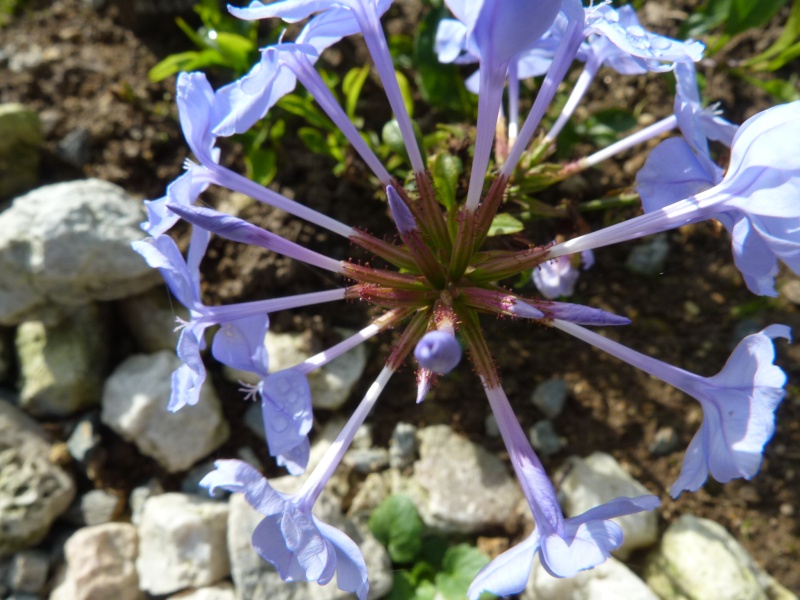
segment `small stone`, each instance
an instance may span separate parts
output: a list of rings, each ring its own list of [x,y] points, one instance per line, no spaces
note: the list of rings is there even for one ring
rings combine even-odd
[[[567,399],[568,390],[566,381],[559,379],[549,379],[537,385],[532,395],[531,400],[534,405],[549,419],[556,419],[562,412]]]
[[[260,402],[254,402],[246,409],[244,416],[244,424],[254,433],[259,436],[262,440],[266,441],[266,436],[265,432],[262,407]]]
[[[73,310],[94,300],[105,301],[119,299],[142,292],[162,282],[158,271],[149,267],[140,255],[131,249],[131,242],[146,237],[139,227],[144,217],[142,204],[118,186],[98,179],[89,179],[43,186],[15,199],[10,207],[0,214],[0,309],[0,324],[15,325],[26,320],[41,320],[54,324]]]
[[[424,490],[423,497],[416,500],[423,521],[430,527],[445,532],[471,533],[502,526],[514,514],[516,507],[522,496],[519,488],[500,459],[466,438],[455,433],[447,426],[439,425],[421,429],[418,433],[420,458],[414,465],[414,473],[409,483]]]
[[[108,339],[105,316],[96,306],[89,305],[75,310],[71,317],[52,327],[41,321],[30,321],[22,323],[17,329],[16,344],[21,376],[20,405],[26,411],[36,416],[64,417],[100,403],[108,353]]]
[[[646,276],[656,276],[663,272],[670,249],[667,234],[656,234],[646,242],[636,245],[631,251],[626,261],[626,267],[633,273]]]
[[[766,600],[770,598],[792,598],[791,594],[760,569],[742,546],[720,524],[685,514],[672,524],[663,535],[659,547],[649,556],[644,572],[645,581],[660,597],[678,600],[741,600]]]
[[[795,514],[795,510],[794,506],[790,503],[782,503],[779,508],[780,514],[785,517],[790,517]]]
[[[175,412],[166,411],[171,392],[171,373],[182,364],[175,355],[167,350],[151,355],[134,355],[125,360],[106,381],[103,396],[102,421],[127,440],[135,443],[142,454],[153,457],[168,471],[177,472],[185,470],[218,448],[229,437],[229,428],[222,415],[220,402],[210,383],[206,382],[202,389],[198,403]]]
[[[89,163],[91,156],[90,148],[91,138],[89,131],[84,127],[78,127],[67,134],[56,146],[56,153],[63,161],[70,165],[79,169]]]
[[[100,489],[96,489],[88,492],[81,497],[80,502],[80,511],[83,523],[88,526],[95,526],[111,522],[117,517],[121,509],[121,498],[116,494],[112,492]]]
[[[567,462],[564,469],[566,475],[562,481],[560,489],[564,499],[563,506],[565,514],[569,517],[576,516],[620,496],[633,497],[650,494],[649,490],[630,476],[613,457],[604,453],[596,452],[585,459],[571,457]],[[657,514],[653,511],[645,511],[613,519],[623,530],[624,541],[615,554],[623,559],[633,550],[650,546],[658,540]]]
[[[8,584],[14,592],[19,593],[39,594],[43,589],[47,581],[49,566],[49,558],[46,553],[39,551],[24,551],[15,555],[11,561],[8,577]]]
[[[779,293],[793,304],[800,305],[800,279],[793,279],[785,284],[780,288]]]
[[[350,447],[352,449],[368,449],[372,447],[373,443],[372,426],[368,424],[364,424],[359,427],[355,434]]]
[[[64,550],[67,566],[63,579],[50,596],[50,600],[97,600],[102,599],[125,600],[143,600],[143,595],[139,590],[139,583],[135,565],[135,561],[138,550],[138,541],[135,526],[125,523],[108,523],[100,526],[81,528],[66,541]]]
[[[680,439],[676,431],[671,427],[663,427],[656,432],[653,440],[648,449],[651,455],[658,457],[665,456],[677,450],[680,445]]]
[[[216,583],[230,574],[226,537],[229,504],[202,499],[195,495],[169,493],[147,499],[139,526],[140,550],[136,565],[139,576],[141,589],[153,595],[169,594],[189,587],[202,587]]]
[[[545,457],[554,455],[561,451],[563,447],[562,441],[557,434],[551,421],[547,420],[540,420],[533,425],[529,430],[529,439],[534,449],[540,454]]]
[[[235,600],[235,591],[233,587],[230,583],[225,582],[213,586],[183,591],[170,597],[166,600]]]
[[[495,417],[493,413],[489,413],[486,417],[484,423],[484,428],[487,436],[492,438],[496,438],[500,436],[500,432],[498,424]]]
[[[43,136],[39,118],[36,112],[20,104],[1,104],[0,109],[0,198],[7,198],[27,190],[35,186],[38,178],[38,170]]]
[[[71,478],[60,468],[52,464],[48,458],[49,446],[37,424],[8,402],[0,399],[0,533],[0,559],[39,543],[48,533],[54,520],[67,510],[75,494],[75,487]]]
[[[357,472],[363,474],[369,474],[383,469],[387,467],[389,463],[389,454],[387,450],[383,448],[373,448],[361,449],[357,448],[348,451],[344,457],[343,462]]]
[[[152,478],[147,484],[136,487],[131,492],[129,498],[129,504],[131,512],[131,522],[135,525],[139,526],[146,501],[150,498],[164,493],[163,488],[158,480]]]
[[[89,417],[81,419],[75,427],[67,441],[67,449],[74,460],[79,463],[86,463],[98,452],[101,439],[98,429],[99,423],[99,416],[95,414]]]
[[[400,422],[394,428],[389,444],[389,465],[393,468],[403,469],[411,465],[416,457],[416,440],[417,428],[411,424]]]

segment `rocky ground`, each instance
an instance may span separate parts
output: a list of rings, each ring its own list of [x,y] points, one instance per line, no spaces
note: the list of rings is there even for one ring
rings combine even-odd
[[[253,552],[248,539],[258,518],[239,496],[210,499],[196,485],[217,457],[240,457],[280,477],[267,453],[258,409],[238,392],[240,375],[209,365],[210,378],[199,406],[173,414],[165,412],[175,348],[174,320],[182,311],[128,243],[140,237],[141,199],[159,197],[188,154],[175,117],[172,82],[150,83],[146,72],[159,58],[187,48],[168,11],[187,3],[33,1],[0,35],[0,260],[0,598],[172,598],[214,600],[273,598],[344,598],[333,586],[287,585]],[[679,471],[682,453],[700,423],[700,409],[684,395],[583,346],[534,328],[521,335],[515,322],[486,322],[508,394],[572,515],[620,494],[657,493],[663,509],[623,521],[627,542],[616,560],[572,580],[556,581],[536,567],[524,598],[790,598],[800,592],[800,534],[795,510],[800,452],[799,347],[781,344],[778,361],[791,380],[761,472],[753,481],[715,484],[672,501],[666,491]],[[495,555],[522,538],[532,526],[475,377],[465,363],[417,407],[410,367],[393,381],[321,501],[320,513],[359,541],[370,566],[372,598],[389,593],[394,565],[365,524],[370,513],[390,492],[402,492],[413,498],[427,527]],[[731,263],[727,239],[711,226],[700,225],[597,253],[598,264],[582,276],[574,300],[630,316],[635,325],[609,334],[642,351],[707,376],[719,370],[737,339],[770,323],[785,323],[800,332],[800,278],[783,274],[777,300],[756,299],[747,291]],[[228,302],[316,290],[329,281],[267,253],[215,242],[203,267],[208,301]],[[346,222],[364,224],[377,234],[390,230],[385,210],[358,178],[335,179],[329,164],[288,145],[275,186]],[[317,460],[380,368],[392,339],[386,336],[331,364],[312,380],[317,411],[311,462]],[[363,306],[274,315],[268,343],[275,370],[317,351],[364,323]],[[642,82],[608,76],[587,105],[591,111],[616,101],[643,105],[642,122],[671,112],[668,86],[657,76]],[[344,256],[351,250],[282,213],[219,194],[210,197],[255,222],[315,248]],[[587,200],[628,186],[643,157],[634,153],[554,194]],[[713,97],[722,99],[731,119],[740,122],[771,102],[764,95],[705,64]],[[671,2],[666,12],[647,8],[643,19],[663,31],[675,30],[684,4]],[[417,4],[405,1],[389,17],[400,30]],[[765,45],[781,30],[778,22],[740,46]],[[281,476],[275,487],[299,484]]]

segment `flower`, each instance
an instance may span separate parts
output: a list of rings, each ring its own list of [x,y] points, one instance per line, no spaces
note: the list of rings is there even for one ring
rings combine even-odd
[[[338,586],[342,591],[355,593],[360,600],[367,600],[368,583],[366,566],[358,546],[344,533],[316,518],[311,512],[304,494],[287,495],[274,490],[263,476],[251,466],[239,460],[220,460],[215,462],[215,469],[201,480],[200,485],[208,488],[210,493],[219,488],[242,493],[250,505],[265,517],[256,528],[252,537],[253,547],[264,559],[274,565],[282,579],[286,581],[314,581],[322,585],[328,584],[336,573]]]
[[[757,473],[765,446],[774,433],[774,413],[785,394],[786,374],[773,363],[775,355],[772,339],[780,337],[791,340],[790,329],[784,325],[773,325],[756,334],[749,335],[740,342],[721,371],[713,377],[705,378],[646,356],[622,345],[572,323],[566,323],[555,319],[554,326],[672,385],[693,397],[701,404],[704,417],[701,428],[693,439],[686,453],[679,478],[671,488],[671,494],[676,497],[684,490],[696,491],[703,485],[709,473],[717,480],[724,483],[736,478],[750,479]]]
[[[572,577],[579,571],[589,569],[605,561],[613,550],[619,547],[623,539],[622,529],[609,519],[659,507],[660,501],[654,496],[648,495],[631,498],[617,498],[575,517],[565,519],[559,505],[556,493],[539,460],[526,438],[502,389],[484,383],[484,387],[514,468],[535,521],[535,529],[526,540],[497,557],[480,571],[469,588],[468,596],[470,600],[476,600],[485,590],[500,596],[521,593],[525,587],[537,552],[545,570],[554,577]]]

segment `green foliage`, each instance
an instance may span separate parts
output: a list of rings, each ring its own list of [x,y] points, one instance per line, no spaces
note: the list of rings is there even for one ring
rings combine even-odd
[[[413,503],[407,496],[397,494],[389,497],[373,512],[369,520],[369,526],[371,531],[381,543],[387,547],[391,558],[396,563],[408,563],[412,562],[421,549],[422,533],[424,526],[417,510]]]
[[[621,133],[636,127],[637,121],[633,114],[628,110],[615,108],[594,113],[582,123],[575,125],[575,131],[578,135],[586,138],[597,147],[604,147],[616,141]]]
[[[492,222],[487,235],[490,237],[500,235],[507,235],[520,232],[524,230],[524,226],[522,222],[517,219],[509,213],[498,213],[494,218]]]
[[[717,43],[716,48],[721,47],[731,37],[749,29],[763,27],[786,4],[788,0],[707,0],[704,6],[692,13],[684,23],[681,29],[682,37],[697,38],[710,32],[716,28],[721,27],[723,36],[727,38],[721,45]]]
[[[425,534],[423,523],[414,504],[407,496],[395,494],[388,497],[373,512],[369,521],[370,530],[387,548],[394,563],[411,566],[394,570],[393,587],[388,600],[464,600],[470,584],[479,570],[489,562],[488,558],[475,548],[467,544],[449,545],[444,536]],[[487,600],[495,597],[485,593],[481,598]]]
[[[435,187],[439,194],[439,200],[450,214],[456,204],[456,196],[459,178],[464,171],[463,163],[458,157],[447,153],[441,153],[436,156],[433,165],[432,174]]]
[[[220,9],[220,3],[215,0],[200,0],[193,10],[199,15],[202,25],[196,32],[180,17],[176,18],[177,25],[198,50],[182,52],[168,56],[153,67],[149,73],[150,81],[157,82],[182,71],[190,71],[213,67],[220,67],[233,72],[235,78],[246,73],[258,58],[257,33],[257,23],[236,19]]]
[[[22,5],[20,0],[0,0],[0,28],[6,26],[17,12]]]

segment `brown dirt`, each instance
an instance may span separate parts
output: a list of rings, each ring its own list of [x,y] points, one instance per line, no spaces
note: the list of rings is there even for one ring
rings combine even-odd
[[[800,592],[800,530],[794,504],[800,493],[800,347],[779,344],[779,362],[792,382],[777,415],[777,428],[760,473],[752,482],[738,481],[724,486],[710,482],[698,493],[671,500],[666,491],[680,471],[681,451],[656,459],[647,451],[658,428],[672,426],[686,447],[702,417],[697,403],[674,389],[557,332],[533,326],[524,331],[516,321],[486,319],[487,338],[503,375],[503,384],[525,428],[542,417],[527,399],[536,383],[557,375],[569,381],[571,393],[566,411],[554,422],[557,432],[566,439],[566,450],[544,462],[553,473],[569,454],[610,453],[662,500],[661,523],[664,528],[677,516],[690,513],[715,520],[732,532],[770,573],[795,592]],[[115,6],[96,13],[79,0],[34,3],[0,33],[0,45],[8,55],[38,46],[45,58],[35,68],[13,73],[0,63],[0,102],[21,101],[41,112],[45,124],[46,154],[42,170],[42,184],[93,175],[119,184],[141,197],[159,197],[187,154],[175,116],[173,83],[151,84],[146,71],[166,54],[188,47],[169,17],[152,18],[134,32],[120,22]],[[632,317],[634,324],[607,333],[614,338],[665,361],[707,376],[719,371],[733,346],[736,332],[751,331],[770,323],[785,323],[800,332],[798,307],[783,299],[758,300],[747,291],[732,264],[727,236],[708,223],[670,233],[671,251],[664,273],[652,278],[631,275],[623,266],[631,243],[597,252],[597,265],[582,276],[574,300]],[[490,410],[466,361],[420,406],[415,405],[412,370],[408,368],[393,379],[372,419],[378,444],[384,444],[399,419],[420,426],[447,422],[473,439],[502,454],[502,443],[484,434],[484,419]],[[205,264],[209,300],[225,302],[312,291],[331,284],[331,278],[264,252],[215,241]],[[357,223],[380,235],[393,235],[383,206],[357,175],[341,181],[331,175],[328,163],[289,145],[281,161],[278,187],[347,223]],[[587,105],[591,111],[621,100],[659,117],[670,113],[672,102],[664,77],[622,78],[607,74]],[[104,433],[107,446],[96,484],[127,490],[156,473],[168,487],[178,485],[108,431]],[[324,340],[334,326],[362,327],[369,309],[357,304],[275,315],[273,325],[277,330],[312,329]],[[307,245],[343,257],[355,252],[345,244],[277,211],[257,206],[246,209],[242,216]],[[630,153],[603,170],[587,174],[580,194],[562,186],[551,195],[584,201],[626,186],[642,160],[642,153]],[[731,119],[738,122],[771,103],[762,93],[714,70],[711,95],[723,101]],[[246,406],[233,385],[224,382],[213,365],[209,366],[236,433],[220,454],[231,456],[240,445],[258,446],[254,437],[240,422]],[[61,162],[55,150],[59,139],[80,126],[91,134],[91,159],[81,170]],[[354,397],[365,391],[391,345],[390,335],[371,344],[372,361]],[[538,227],[525,232],[536,242],[551,240],[552,232]],[[778,18],[758,39],[773,38],[782,22]],[[128,341],[121,343],[118,358],[135,350]],[[53,423],[50,430],[62,436],[68,425]],[[747,50],[748,38],[731,52]],[[602,217],[592,217],[591,226],[600,227]],[[675,31],[676,20],[660,26]],[[779,287],[794,277],[783,275]],[[394,13],[402,26],[403,13]]]

